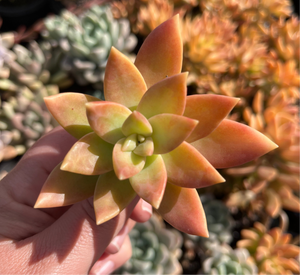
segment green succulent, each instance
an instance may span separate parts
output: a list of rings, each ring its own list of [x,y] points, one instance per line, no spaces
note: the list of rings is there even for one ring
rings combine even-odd
[[[153,215],[150,220],[145,223],[138,223],[130,233],[129,235],[132,243],[132,258],[124,264],[120,269],[116,271],[116,274],[181,274],[182,270],[178,260],[181,255],[182,236],[179,232],[173,229],[169,229],[165,228],[164,223],[155,215]]]
[[[7,33],[0,36],[0,94],[1,98],[0,117],[0,161],[14,158],[18,155],[22,155],[41,135],[53,128],[53,121],[45,106],[43,97],[58,93],[58,86],[50,82],[51,74],[46,65],[47,58],[50,58],[40,47],[38,43],[34,41],[30,42],[28,49],[18,44],[14,44],[14,33]]]
[[[71,73],[79,85],[93,84],[97,88],[101,88],[108,55],[112,46],[116,48],[127,55],[136,46],[137,38],[132,34],[130,34],[130,26],[128,20],[125,19],[115,20],[108,5],[98,6],[95,5],[78,17],[65,9],[60,16],[48,17],[45,21],[46,30],[42,33],[45,40],[49,41],[53,47],[58,47],[63,53],[64,57],[61,65],[64,70]]]
[[[249,254],[249,252],[245,249],[237,249],[233,250],[228,246],[222,246],[217,249],[219,250],[214,250],[212,256],[206,259],[203,263],[202,268],[197,274],[209,274],[213,275],[224,274],[233,275],[237,274],[240,275],[244,275],[257,274],[257,268]]]

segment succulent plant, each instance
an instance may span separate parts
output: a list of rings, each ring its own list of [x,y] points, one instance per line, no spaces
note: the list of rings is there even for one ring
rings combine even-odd
[[[299,247],[290,243],[292,235],[283,233],[281,228],[276,227],[271,229],[268,231],[263,224],[256,222],[254,228],[242,230],[241,234],[243,238],[242,240],[238,241],[237,246],[241,248],[246,248],[254,258],[258,267],[258,274],[299,274],[300,270],[296,257],[298,257],[300,252]]]
[[[71,134],[79,139],[69,151],[63,161],[52,172],[45,183],[34,207],[53,207],[71,204],[94,195],[94,202],[97,224],[101,224],[117,215],[138,195],[157,209],[158,213],[175,228],[190,234],[207,236],[206,219],[198,194],[195,188],[199,188],[222,182],[222,178],[215,168],[235,166],[251,160],[277,147],[272,141],[257,131],[245,125],[225,119],[239,99],[215,95],[200,95],[186,96],[186,83],[187,73],[181,73],[182,59],[182,46],[179,28],[179,16],[177,15],[157,27],[147,38],[138,53],[134,64],[124,55],[115,48],[111,49],[106,68],[104,83],[104,94],[106,101],[76,93],[65,93],[45,98],[46,105],[57,121]],[[68,194],[62,199],[62,194]]]
[[[137,223],[129,234],[132,246],[132,256],[130,260],[125,263],[122,267],[115,272],[117,274],[182,274],[182,269],[178,260],[181,255],[182,236],[176,229],[167,229],[161,219],[157,215],[153,215],[147,223]]]
[[[97,88],[101,88],[104,75],[104,71],[109,53],[112,46],[125,53],[129,54],[136,45],[137,41],[136,37],[130,33],[130,29],[129,22],[125,19],[115,20],[112,15],[110,7],[106,5],[100,6],[95,5],[79,16],[77,16],[65,9],[60,16],[49,17],[45,21],[45,29],[42,34],[45,40],[49,42],[52,47],[58,47],[63,54],[63,58],[61,65],[63,70],[72,74],[74,79],[81,85],[94,84]]]
[[[14,44],[14,33],[7,33],[1,35],[0,39],[6,47],[0,47],[1,57],[0,62],[1,69],[0,80],[0,91],[1,101],[0,116],[1,120],[0,125],[0,161],[11,159],[22,154],[43,134],[52,129],[55,124],[46,108],[43,98],[46,96],[53,95],[58,93],[58,88],[55,84],[50,84],[50,73],[45,66],[46,57],[38,44],[34,41],[30,42],[28,49],[18,44]]]
[[[218,250],[214,250],[211,256],[206,259],[203,263],[202,269],[200,270],[198,274],[209,274],[213,275],[224,274],[251,275],[250,274],[254,275],[257,274],[257,268],[249,254],[248,250],[240,248],[232,250],[229,246],[223,246],[219,246]]]

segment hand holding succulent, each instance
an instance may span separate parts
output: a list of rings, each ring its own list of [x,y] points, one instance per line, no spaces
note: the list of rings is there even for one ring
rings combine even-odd
[[[244,125],[225,119],[239,99],[214,95],[198,95],[186,96],[186,83],[187,73],[181,73],[182,59],[182,45],[177,15],[159,26],[147,37],[138,54],[134,64],[124,55],[112,47],[106,67],[104,82],[104,94],[106,101],[82,94],[67,93],[49,97],[45,99],[48,108],[58,122],[71,134],[79,139],[70,150],[61,164],[54,169],[44,185],[37,201],[35,207],[54,207],[72,204],[94,195],[94,205],[97,223],[101,224],[116,216],[138,195],[157,209],[164,219],[176,228],[190,234],[208,236],[205,215],[196,189],[222,182],[223,178],[215,168],[224,168],[244,163],[260,156],[277,147],[274,143],[260,133]]]

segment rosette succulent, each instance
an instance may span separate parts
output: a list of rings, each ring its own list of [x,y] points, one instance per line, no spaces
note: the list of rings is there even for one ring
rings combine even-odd
[[[75,93],[65,93],[45,98],[46,105],[57,121],[71,134],[79,139],[48,177],[37,200],[35,207],[57,207],[75,203],[94,195],[94,205],[97,224],[101,224],[119,214],[137,195],[152,205],[164,219],[176,228],[190,234],[207,236],[206,219],[199,196],[195,188],[200,188],[225,181],[215,168],[228,167],[247,162],[277,147],[273,142],[257,131],[245,125],[225,119],[239,99],[215,95],[198,95],[186,96],[186,85],[187,73],[181,73],[182,59],[182,45],[179,27],[179,19],[178,14],[157,27],[146,39],[138,53],[134,64],[124,55],[115,48],[111,49],[106,68],[104,82],[104,91],[105,101],[86,95]]]
[[[42,34],[45,39],[54,47],[59,48],[63,54],[63,59],[60,65],[64,71],[70,72],[80,85],[93,84],[100,87],[103,80],[104,71],[111,46],[113,46],[124,53],[129,53],[136,46],[137,40],[133,34],[130,34],[130,29],[129,22],[125,19],[115,20],[108,5],[99,6],[95,5],[78,17],[74,14],[65,9],[60,16],[49,17],[45,21],[46,28]]]
[[[182,274],[182,269],[178,259],[181,255],[182,252],[180,248],[182,244],[182,236],[176,229],[167,229],[161,219],[157,215],[153,215],[147,223],[137,223],[136,225],[129,234],[132,246],[132,256],[130,260],[125,263],[122,267],[115,272],[115,274],[178,274]]]
[[[253,260],[246,249],[241,248],[233,250],[227,246],[220,246],[219,249],[214,251],[212,256],[206,259],[203,263],[202,271],[197,274],[213,274],[211,275],[226,274],[251,275],[257,274],[257,268]]]

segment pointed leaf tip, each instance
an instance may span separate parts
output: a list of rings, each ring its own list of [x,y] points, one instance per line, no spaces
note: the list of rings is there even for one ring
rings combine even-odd
[[[146,83],[148,88],[157,82],[163,79],[167,76],[171,76],[181,72],[183,51],[181,35],[179,25],[179,16],[175,14],[175,16],[166,21],[153,30],[144,41],[136,57],[135,64],[138,69],[141,73]]]
[[[243,164],[253,160],[279,147],[272,141],[264,135],[256,130],[248,126],[225,118],[216,129],[210,135],[191,143],[215,168],[227,168]]]

